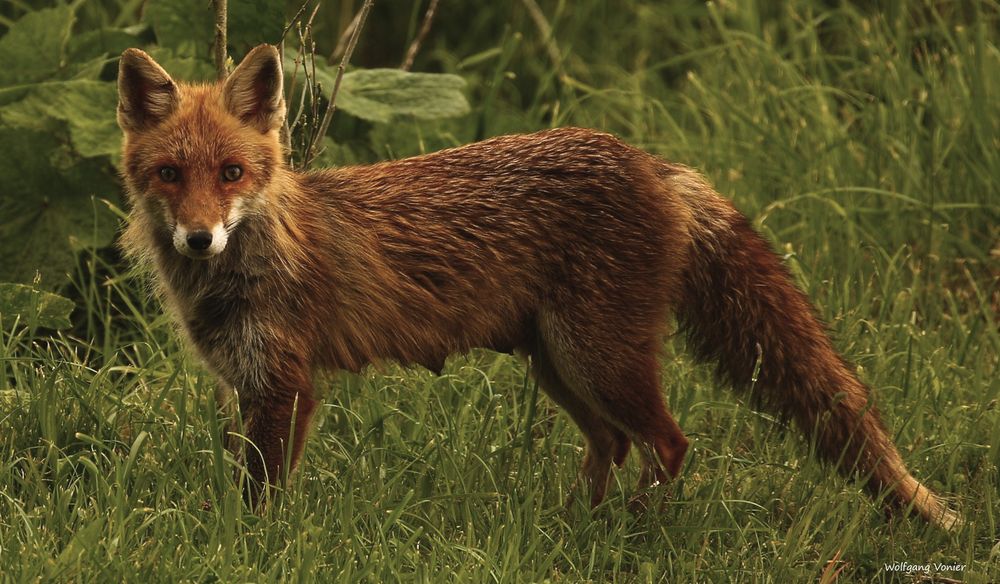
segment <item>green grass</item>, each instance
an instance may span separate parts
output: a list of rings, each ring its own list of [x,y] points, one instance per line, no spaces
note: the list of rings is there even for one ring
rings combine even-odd
[[[880,11],[815,2],[686,4],[626,1],[543,4],[565,58],[561,72],[545,56],[538,33],[516,1],[505,11],[444,10],[417,68],[458,72],[469,80],[473,114],[447,122],[408,122],[370,128],[339,119],[335,129],[347,156],[362,160],[407,155],[494,134],[572,124],[607,129],[651,151],[700,168],[771,239],[830,326],[838,348],[862,370],[911,469],[926,484],[948,495],[969,523],[955,534],[942,533],[911,517],[887,517],[860,489],[809,457],[806,442],[713,381],[708,368],[690,363],[680,340],[671,340],[664,354],[664,393],[693,445],[679,481],[659,490],[666,501],[661,511],[633,517],[625,508],[638,477],[633,459],[615,475],[611,497],[596,510],[566,502],[582,456],[582,437],[529,380],[524,362],[484,351],[451,358],[443,376],[390,366],[358,376],[331,373],[318,383],[325,395],[303,463],[287,491],[259,516],[244,509],[233,476],[235,464],[219,443],[211,377],[185,352],[156,303],[105,254],[87,254],[74,278],[78,328],[55,336],[5,319],[0,324],[0,581],[247,581],[646,582],[813,581],[840,568],[842,581],[913,581],[882,564],[965,563],[964,572],[940,574],[974,583],[999,580],[1000,347],[997,244],[1000,240],[1000,31],[997,2],[887,2]]]

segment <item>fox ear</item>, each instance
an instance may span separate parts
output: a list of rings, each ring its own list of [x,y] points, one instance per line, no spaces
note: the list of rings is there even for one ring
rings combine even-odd
[[[256,47],[250,51],[239,65],[230,75],[225,82],[223,93],[226,106],[232,114],[263,133],[279,128],[283,123],[285,115],[285,103],[283,97],[283,82],[282,69],[278,51],[274,46],[265,44]]]
[[[177,86],[168,74],[147,53],[131,47],[122,54],[119,65],[118,86],[119,103],[117,113],[118,124],[124,131],[134,131],[151,128],[161,122],[174,111],[179,100]]]

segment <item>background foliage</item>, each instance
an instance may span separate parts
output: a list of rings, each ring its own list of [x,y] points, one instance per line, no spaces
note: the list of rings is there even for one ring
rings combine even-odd
[[[391,366],[359,376],[330,375],[320,383],[327,393],[304,463],[289,492],[260,517],[244,510],[230,472],[235,464],[221,449],[209,375],[187,356],[157,304],[121,262],[112,244],[125,211],[115,168],[121,138],[115,123],[117,55],[126,47],[142,46],[179,79],[211,80],[211,4],[202,0],[94,0],[65,3],[10,0],[0,7],[0,580],[231,580],[696,581],[914,580],[883,564],[964,563],[964,571],[937,574],[976,583],[1000,580],[998,534],[1000,238],[1000,6],[995,0],[854,2],[827,0],[764,2],[542,1],[539,20],[526,0],[474,3],[443,0],[411,74],[397,70],[429,4],[426,0],[378,1],[361,36],[318,165],[362,163],[426,152],[499,134],[568,125],[604,128],[647,150],[700,168],[773,242],[875,394],[913,472],[952,499],[970,523],[951,536],[904,517],[885,518],[860,490],[810,459],[801,438],[719,389],[706,370],[683,359],[683,342],[669,341],[663,386],[672,409],[694,444],[680,481],[661,489],[668,501],[660,512],[635,518],[624,507],[637,479],[631,463],[616,474],[616,495],[593,513],[576,503],[563,510],[582,453],[579,433],[531,386],[522,363],[484,351],[451,359],[442,377]],[[229,52],[235,60],[258,42],[277,42],[300,4],[257,0],[230,2]],[[328,96],[335,73],[337,45],[361,2],[329,0],[312,19],[320,91]],[[286,70],[296,71],[297,26],[286,37]],[[301,160],[301,141],[293,140],[293,160]],[[306,113],[303,133],[318,122]]]
[[[4,145],[0,178],[6,186],[0,200],[0,281],[30,282],[37,278],[48,289],[62,286],[79,250],[109,246],[118,225],[111,208],[120,203],[114,167],[120,148],[120,133],[115,120],[117,97],[114,81],[118,53],[131,46],[149,46],[151,54],[178,79],[212,82],[217,74],[211,62],[214,33],[214,13],[210,3],[199,0],[174,0],[129,6],[107,27],[110,12],[87,13],[81,1],[30,11],[10,20],[6,34],[0,40],[0,58],[11,66],[0,71],[0,137]],[[467,113],[461,76],[380,70],[357,70],[345,75],[338,108],[367,120],[387,123],[397,116],[431,119]],[[237,58],[261,42],[280,43],[286,30],[283,1],[260,0],[252,2],[233,2],[229,15],[229,49]],[[290,94],[289,103],[299,103],[304,69],[313,73],[323,95],[329,96],[336,74],[324,59],[302,64],[292,50],[285,63],[289,78],[299,77],[298,91]],[[130,9],[137,22],[126,26]]]

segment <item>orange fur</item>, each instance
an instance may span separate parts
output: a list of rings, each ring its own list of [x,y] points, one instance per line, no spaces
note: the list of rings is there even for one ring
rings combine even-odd
[[[123,174],[133,210],[122,244],[135,260],[153,264],[160,291],[196,350],[228,386],[237,389],[248,435],[261,453],[246,455],[251,474],[261,483],[279,478],[289,442],[292,465],[299,459],[314,403],[311,375],[317,367],[357,371],[374,361],[393,360],[439,371],[448,355],[478,346],[530,355],[541,386],[577,423],[589,444],[582,471],[595,505],[604,498],[611,464],[622,464],[633,443],[641,455],[643,486],[678,475],[689,443],[662,400],[657,359],[672,311],[700,357],[713,359],[736,386],[747,386],[759,354],[761,367],[757,398],[795,420],[816,442],[820,454],[846,473],[860,473],[875,492],[888,491],[891,503],[914,508],[930,521],[949,528],[958,518],[909,474],[870,402],[869,392],[836,353],[803,294],[794,287],[782,264],[743,216],[690,169],[664,161],[600,132],[571,128],[504,137],[399,161],[297,174],[284,164],[278,136],[284,109],[276,50],[264,45],[253,50],[223,85],[178,85],[142,51],[127,50],[121,60],[119,121],[125,133]],[[224,248],[197,257],[177,234],[222,223]],[[235,164],[243,169],[238,182],[221,180],[222,169]],[[177,180],[166,183],[158,173],[165,165],[177,170]],[[296,409],[295,436],[288,436]]]

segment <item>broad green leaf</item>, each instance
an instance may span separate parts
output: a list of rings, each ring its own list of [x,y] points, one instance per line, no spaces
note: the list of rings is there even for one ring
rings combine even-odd
[[[35,84],[25,98],[15,103],[0,108],[0,123],[4,126],[39,130],[52,130],[54,119],[67,123],[71,142],[76,152],[83,157],[92,157],[106,155],[118,156],[121,134],[116,121],[117,92],[113,83],[83,79]]]
[[[214,36],[214,11],[210,0],[153,0],[147,5],[144,15],[145,20],[152,25],[158,44],[163,47],[169,47],[175,51],[177,55],[206,58],[211,55],[211,49]]]
[[[28,129],[0,123],[0,280],[29,282],[39,270],[46,286],[56,286],[65,281],[65,274],[75,266],[74,246],[104,246],[110,242],[117,228],[117,220],[103,204],[92,202],[92,196],[116,199],[119,191],[110,162],[103,158],[83,159],[70,147],[63,121],[47,119],[48,129]]]
[[[449,74],[413,73],[395,69],[364,69],[345,73],[337,100],[337,107],[355,116],[374,121],[387,122],[398,116],[411,116],[423,119],[431,119],[460,116],[469,112],[469,105],[462,92],[466,83],[461,77]]]
[[[313,168],[337,167],[350,165],[361,164],[362,162],[354,151],[346,144],[336,142],[329,136],[324,136],[319,153],[313,163]]]
[[[120,134],[115,121],[116,96],[114,84],[96,80],[108,61],[103,52],[107,42],[115,51],[128,40],[83,32],[73,44],[68,44],[76,3],[26,14],[0,40],[0,172],[0,280],[29,281],[40,272],[46,286],[58,286],[75,263],[73,246],[88,245],[103,246],[110,242],[118,223],[101,203],[96,208],[91,195],[114,198],[119,191],[108,155],[116,156],[120,147]]]
[[[0,87],[33,82],[52,77],[61,70],[64,64],[65,47],[69,37],[74,20],[75,4],[59,6],[28,13],[14,23],[4,36],[0,38]]]
[[[129,47],[134,47],[142,44],[137,36],[125,30],[113,28],[99,28],[94,30],[83,31],[71,37],[67,48],[68,58],[70,62],[78,63],[95,59],[99,57],[110,56],[116,57]]]
[[[460,116],[469,112],[469,105],[462,91],[465,87],[465,81],[458,75],[408,72],[397,69],[362,69],[346,73],[343,77],[336,104],[339,109],[362,119],[378,122],[388,122],[398,116],[410,116],[423,119],[431,119]],[[336,77],[335,69],[317,61],[316,66],[316,80],[320,83],[324,97],[331,95]],[[285,60],[286,74],[290,76],[295,66],[293,55],[287,54]],[[296,76],[301,81],[303,73],[300,66]]]
[[[65,329],[71,326],[69,317],[74,307],[73,301],[59,295],[38,290],[28,285],[13,283],[0,283],[0,316],[7,327],[14,318],[19,317],[20,323],[54,329]]]
[[[277,44],[280,40],[284,25],[284,2],[280,0],[242,0],[237,2],[229,2],[228,7],[228,45],[232,56],[237,61],[253,47],[262,43]]]
[[[112,59],[106,56],[100,56],[89,60],[73,64],[67,68],[65,78],[76,80],[99,80],[105,67]]]
[[[179,57],[173,50],[166,48],[157,48],[148,51],[151,57],[158,63],[176,80],[188,82],[210,82],[216,80],[216,72],[213,64],[207,58],[197,57]]]

